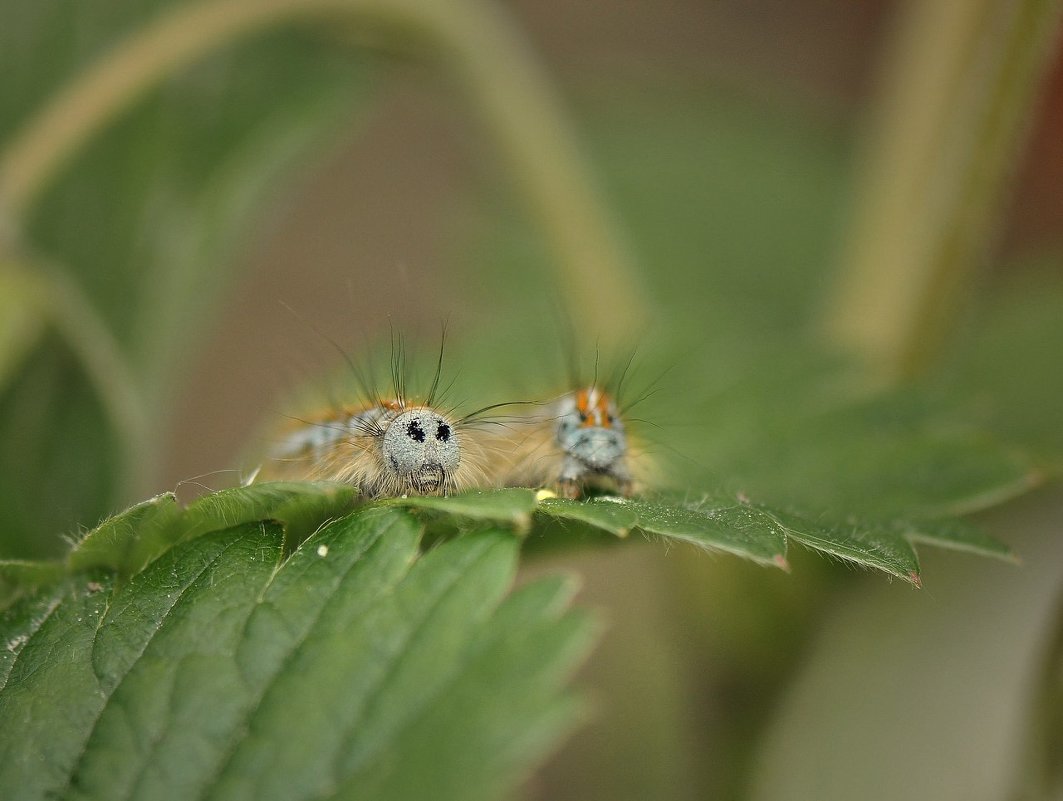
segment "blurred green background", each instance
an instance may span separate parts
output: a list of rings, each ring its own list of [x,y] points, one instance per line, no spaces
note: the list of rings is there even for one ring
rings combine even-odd
[[[1059,3],[980,3],[949,13],[944,2],[517,2],[489,6],[522,48],[512,64],[542,62],[607,215],[606,234],[633,270],[590,284],[556,246],[516,161],[455,55],[402,15],[367,14],[367,21],[306,17],[243,38],[168,75],[78,148],[32,204],[0,219],[0,544],[6,557],[44,556],[122,505],[165,489],[230,486],[249,462],[263,426],[278,418],[285,393],[341,365],[329,337],[357,355],[394,325],[431,350],[441,319],[450,323],[457,400],[492,402],[564,390],[555,309],[563,306],[584,351],[621,359],[637,344],[636,385],[657,390],[637,412],[668,484],[692,494],[723,488],[842,514],[966,511],[992,506],[1010,457],[1035,464],[1048,487],[978,516],[1024,558],[1022,568],[943,552],[925,558],[923,593],[794,552],[792,576],[650,543],[532,560],[528,572],[574,568],[587,580],[582,602],[603,609],[611,627],[579,681],[595,703],[586,725],[524,787],[526,798],[980,799],[1053,797],[1059,791],[1063,538],[1056,472],[1063,458],[1063,61],[1059,56]],[[0,147],[9,144],[50,99],[180,2],[4,2],[0,41]],[[861,333],[860,318],[890,320],[888,290],[924,268],[922,326],[893,321],[902,345]],[[874,213],[892,172],[924,178],[904,216]],[[876,265],[892,246],[911,259]]]

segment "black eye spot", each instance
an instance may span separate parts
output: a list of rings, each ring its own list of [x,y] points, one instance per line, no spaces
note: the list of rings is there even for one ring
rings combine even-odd
[[[579,418],[581,422],[585,422],[588,418],[587,414],[583,412],[579,412]]]
[[[426,437],[425,433],[417,421],[411,421],[407,426],[407,434],[410,438],[419,443],[423,443]]]
[[[615,421],[615,417],[611,414],[607,416],[607,420],[609,424],[613,424]]]
[[[439,420],[436,436],[437,440],[443,442],[447,442],[451,436],[451,427]]]

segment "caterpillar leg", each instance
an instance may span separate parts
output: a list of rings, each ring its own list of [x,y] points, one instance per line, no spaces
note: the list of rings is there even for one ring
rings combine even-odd
[[[589,485],[608,491],[615,488],[615,492],[624,497],[631,497],[634,492],[634,481],[626,465],[622,462],[613,463],[608,470],[595,470],[590,468],[580,460],[573,457],[569,457],[565,459],[561,473],[556,482],[556,490],[559,496],[569,499],[579,499],[585,495],[585,488]]]
[[[587,468],[576,458],[569,456],[564,459],[560,476],[557,481],[557,489],[559,496],[569,499],[579,499],[582,494],[582,480]]]

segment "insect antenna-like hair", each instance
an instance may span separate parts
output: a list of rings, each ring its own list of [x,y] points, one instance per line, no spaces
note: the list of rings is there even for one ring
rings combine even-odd
[[[404,338],[395,330],[394,323],[390,327],[391,350],[391,371],[392,385],[396,399],[401,408],[405,408],[407,396],[406,387],[408,369]]]
[[[483,418],[482,415],[486,412],[500,408],[518,406],[542,406],[543,404],[538,401],[510,401],[487,405],[467,414],[460,418],[460,422],[464,423],[485,422],[495,422],[502,418]],[[520,419],[514,416],[510,419]]]
[[[618,376],[615,380],[610,379],[610,383],[613,387],[613,394],[619,409],[622,401],[623,386],[638,351],[637,344],[632,350]]]
[[[340,355],[366,400],[379,400],[379,393],[374,378],[371,361],[368,365],[368,370],[363,369],[352,357],[349,352],[334,339],[323,331],[315,324],[303,316],[289,304],[282,300],[280,304],[310,329]],[[333,404],[339,406],[338,402]]]
[[[551,315],[554,320],[554,329],[557,333],[560,351],[565,370],[565,378],[569,386],[575,387],[581,383],[581,374],[577,334],[571,316],[564,311],[564,306],[559,296],[554,298],[550,305]]]
[[[444,322],[441,327],[440,338],[440,342],[435,369],[430,387],[425,400],[426,405],[431,406],[435,405],[439,388],[442,372],[443,359],[447,334],[446,324]]]
[[[629,402],[623,402],[617,398],[619,412],[626,417],[629,412],[635,407],[662,391],[663,389],[661,382],[664,378],[672,369],[674,365],[668,365],[658,376],[648,383],[641,393],[633,400]]]

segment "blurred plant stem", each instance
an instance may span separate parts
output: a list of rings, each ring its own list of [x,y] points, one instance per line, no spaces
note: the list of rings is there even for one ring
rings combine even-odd
[[[131,497],[150,490],[147,482],[154,473],[156,449],[152,448],[152,416],[141,392],[140,383],[130,367],[128,358],[106,324],[80,289],[64,272],[39,260],[6,258],[0,264],[0,284],[19,295],[16,300],[21,312],[37,329],[34,339],[46,328],[54,330],[74,355],[93,387],[122,444],[120,484]],[[6,383],[7,374],[0,372],[0,388]],[[6,349],[9,343],[0,341],[0,349]]]
[[[829,323],[833,336],[867,354],[880,381],[891,382],[925,372],[938,355],[972,282],[995,241],[1010,180],[1060,37],[1062,0],[918,0],[906,3],[884,65],[879,97],[870,119],[852,223]]]
[[[1063,719],[1063,591],[1061,591],[1056,605],[1054,634],[1050,633],[1040,672],[1034,679],[1028,712],[1030,721],[1023,750],[1023,757],[1016,766],[1012,795],[1013,799],[1055,799],[1063,797]]]
[[[224,0],[183,5],[164,15],[107,54],[99,63],[74,77],[0,153],[0,225],[16,233],[33,204],[78,150],[95,134],[164,77],[216,49],[275,24],[327,18],[381,26],[386,33],[427,38],[440,60],[443,74],[458,78],[496,141],[530,210],[536,215],[556,255],[555,280],[566,287],[565,297],[573,299],[571,313],[601,336],[613,337],[644,318],[643,304],[630,258],[602,205],[551,86],[520,35],[499,5],[478,0]]]

